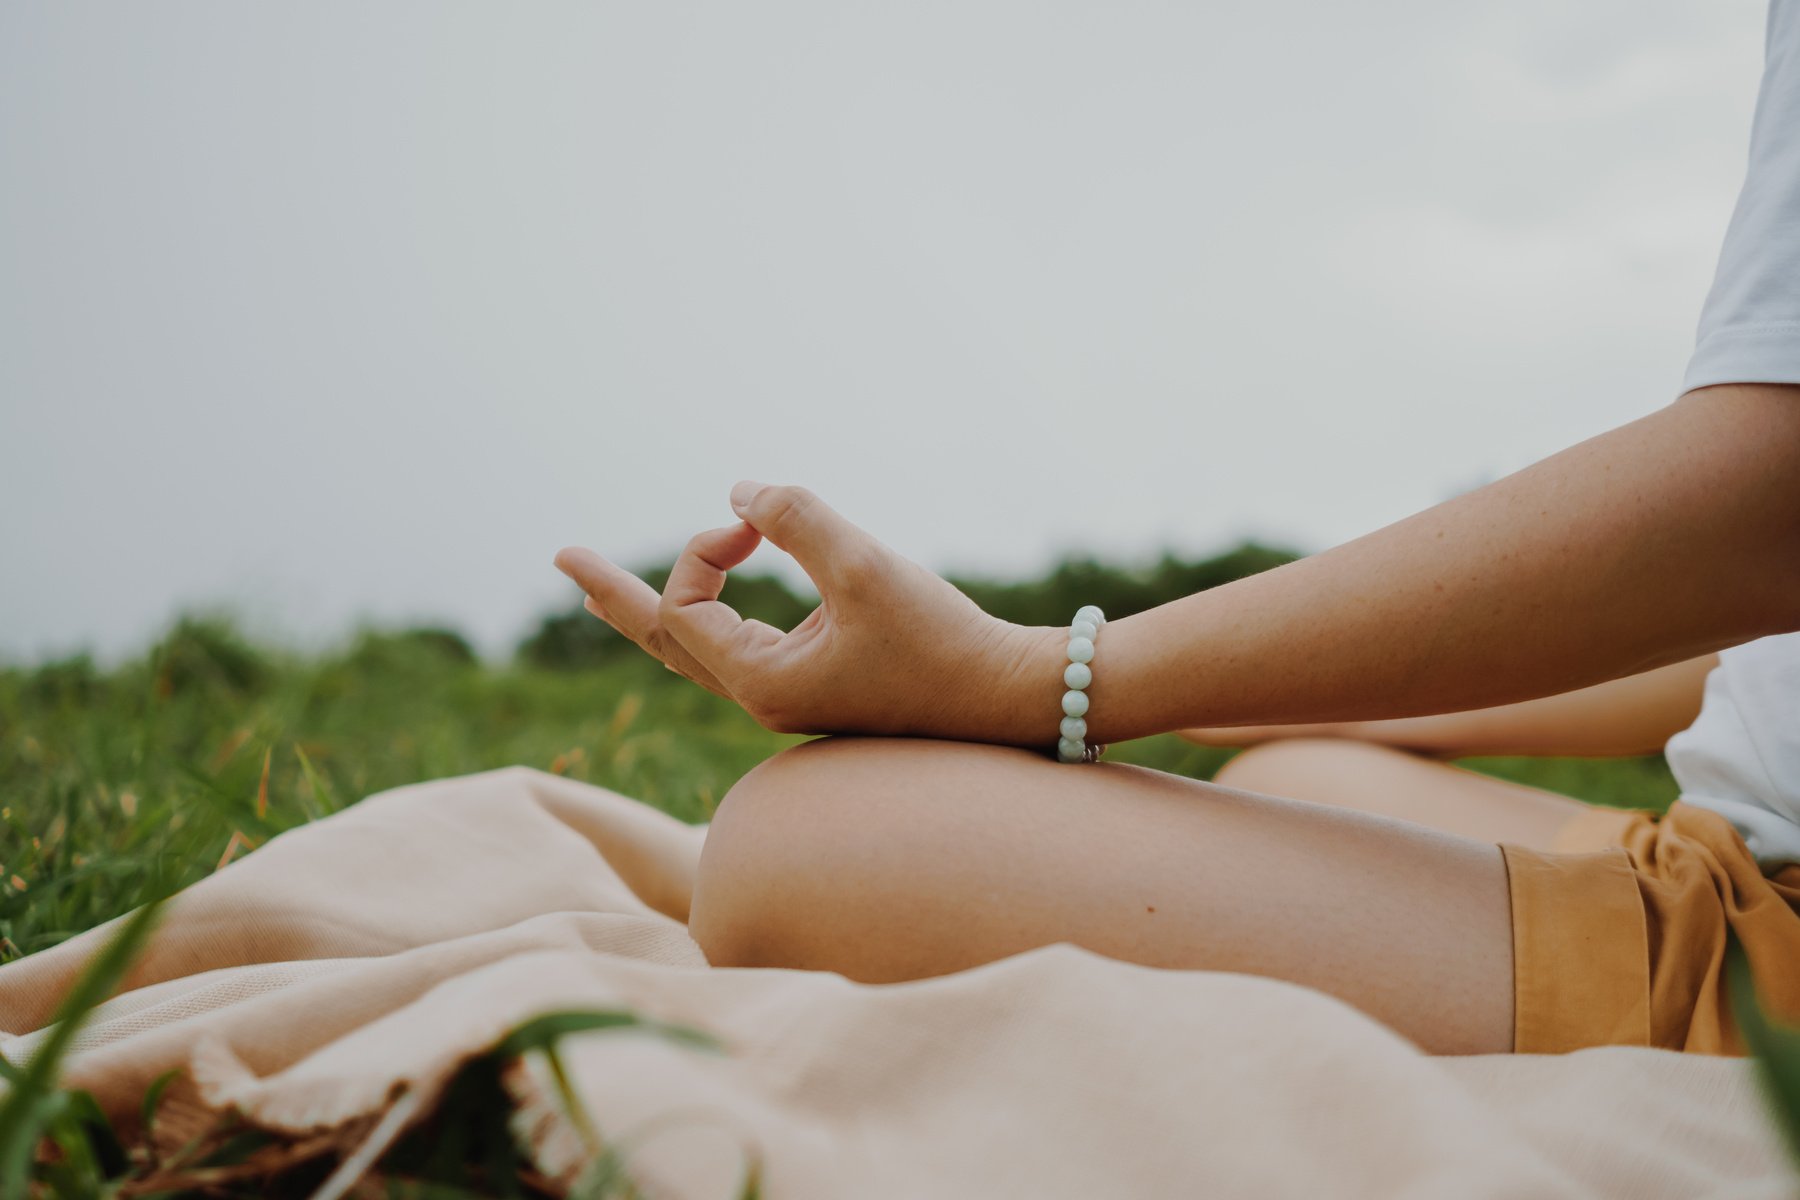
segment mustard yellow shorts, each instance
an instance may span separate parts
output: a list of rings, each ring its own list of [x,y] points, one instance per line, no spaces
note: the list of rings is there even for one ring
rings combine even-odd
[[[1790,865],[1765,878],[1736,829],[1712,811],[1676,802],[1665,817],[1647,812],[1595,808],[1576,815],[1557,833],[1550,851],[1502,844],[1510,885],[1515,969],[1515,1050],[1524,1053],[1556,1053],[1606,1044],[1641,1045],[1712,1054],[1741,1054],[1745,1052],[1729,1014],[1723,971],[1728,929],[1746,948],[1760,993],[1772,1011],[1800,1021],[1800,866]]]

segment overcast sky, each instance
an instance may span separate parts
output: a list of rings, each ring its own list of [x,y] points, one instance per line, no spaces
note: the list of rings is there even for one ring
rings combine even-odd
[[[730,518],[726,491],[739,477],[806,483],[897,548],[937,568],[1013,576],[1074,548],[1112,557],[1216,549],[1248,534],[1315,550],[1355,536],[1673,400],[1742,170],[1761,55],[1761,0],[1286,3],[1011,2],[325,3],[163,3],[17,3],[0,8],[0,658],[137,650],[182,605],[231,603],[266,633],[317,641],[362,620],[449,620],[497,651],[568,594],[550,555],[573,541],[635,564]]]

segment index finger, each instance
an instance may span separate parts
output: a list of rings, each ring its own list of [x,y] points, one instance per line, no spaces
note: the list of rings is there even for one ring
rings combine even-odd
[[[554,563],[588,594],[587,609],[674,671],[720,694],[726,694],[716,678],[663,626],[659,618],[660,596],[649,584],[584,547],[570,547],[557,552]]]
[[[558,551],[553,560],[556,567],[572,579],[607,611],[637,617],[640,623],[653,618],[659,601],[658,593],[649,585],[630,572],[618,567],[592,551],[577,547],[569,547]]]

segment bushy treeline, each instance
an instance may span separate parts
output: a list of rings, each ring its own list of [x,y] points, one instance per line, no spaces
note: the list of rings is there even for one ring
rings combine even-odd
[[[31,667],[0,670],[0,678],[11,682],[23,704],[40,706],[81,705],[106,697],[141,694],[147,703],[202,691],[248,698],[264,695],[302,663],[295,656],[252,641],[229,615],[187,615],[178,618],[166,634],[140,656],[112,670],[101,669],[86,652]],[[437,626],[402,629],[360,631],[345,649],[305,661],[305,668],[318,678],[321,694],[328,697],[370,677],[404,677],[477,664],[476,651],[459,632]]]
[[[1081,605],[1097,604],[1111,617],[1125,616],[1293,561],[1295,552],[1248,542],[1208,559],[1187,560],[1168,553],[1144,566],[1122,566],[1080,556],[1063,560],[1041,578],[1021,581],[998,581],[952,576],[950,581],[992,615],[1026,625],[1064,624]],[[576,603],[571,609],[547,616],[517,649],[521,661],[551,669],[575,669],[596,665],[637,650]],[[721,598],[741,614],[787,630],[802,620],[816,604],[816,597],[799,594],[779,578],[765,575],[732,575]],[[671,567],[667,563],[639,574],[660,591]]]
[[[340,649],[303,657],[253,641],[226,615],[184,615],[143,655],[107,671],[85,653],[27,668],[0,668],[11,702],[36,709],[119,703],[128,709],[198,692],[254,700],[304,673],[309,703],[328,705],[362,688],[443,688],[445,679],[480,666],[475,650],[459,631],[441,626],[360,630]],[[1082,604],[1095,603],[1117,618],[1292,561],[1296,554],[1248,542],[1217,556],[1189,561],[1168,553],[1145,565],[1121,566],[1083,557],[1065,559],[1039,579],[1016,581],[956,578],[951,581],[993,615],[1025,624],[1059,624]],[[641,652],[574,602],[568,609],[545,616],[514,649],[513,661],[524,669],[579,671],[636,660]],[[771,575],[744,574],[729,579],[723,598],[746,616],[790,629],[810,612],[817,600]],[[639,572],[655,587],[667,582],[668,564]]]
[[[953,576],[950,581],[987,611],[1006,620],[1032,625],[1058,625],[1083,604],[1097,604],[1112,617],[1125,616],[1293,561],[1295,552],[1246,542],[1217,556],[1190,561],[1167,553],[1147,564],[1132,566],[1104,563],[1090,557],[1065,558],[1040,578],[1013,582]],[[204,685],[247,696],[266,690],[280,670],[296,664],[281,652],[251,642],[228,617],[215,615],[184,615],[143,657],[111,672],[101,670],[86,653],[7,673],[20,681],[25,698],[78,701],[104,680],[141,684],[165,694]],[[310,660],[307,665],[329,674],[336,669],[345,680],[373,675],[400,675],[477,663],[477,655],[467,638],[452,628],[428,626],[402,629],[365,629],[355,634],[347,647]],[[635,656],[639,651],[574,602],[567,609],[547,615],[515,646],[514,657],[520,665],[555,670],[586,668]],[[745,574],[730,577],[722,598],[743,615],[786,629],[802,621],[818,601],[771,575]],[[658,590],[668,580],[669,563],[638,572]]]

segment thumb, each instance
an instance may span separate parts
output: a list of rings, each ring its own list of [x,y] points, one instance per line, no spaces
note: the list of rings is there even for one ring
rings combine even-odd
[[[773,486],[745,480],[732,488],[731,505],[738,516],[797,562],[818,586],[841,581],[854,564],[867,561],[869,551],[877,545],[872,537],[836,512],[809,490],[795,486]]]

